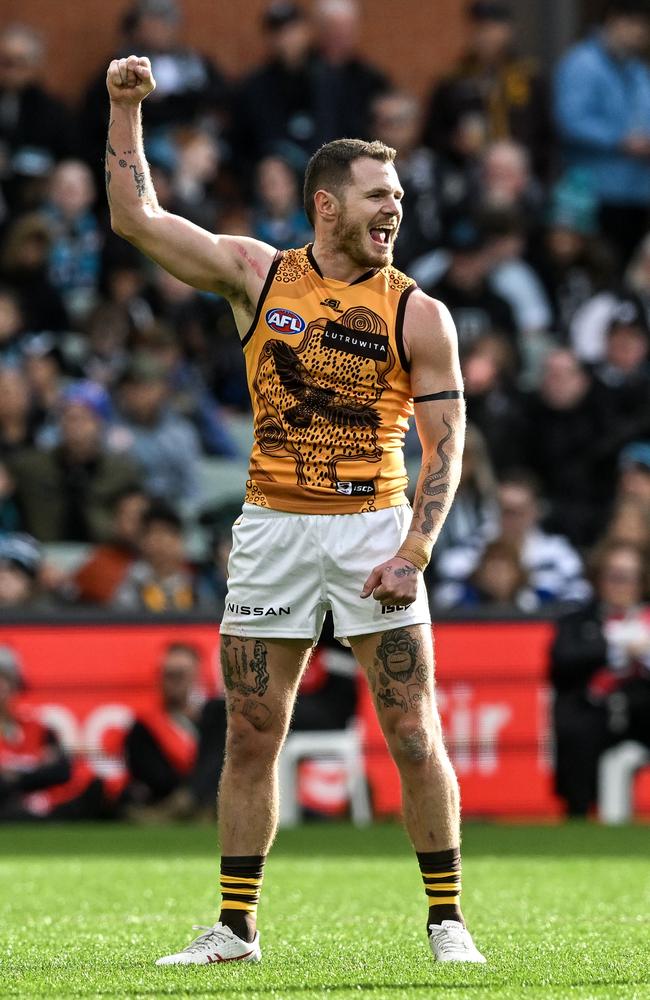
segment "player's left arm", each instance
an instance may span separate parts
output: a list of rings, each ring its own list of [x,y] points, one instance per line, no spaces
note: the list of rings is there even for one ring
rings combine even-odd
[[[417,290],[409,298],[405,317],[404,332],[405,351],[410,361],[411,390],[414,399],[416,425],[422,448],[422,464],[415,493],[411,528],[395,557],[372,570],[362,592],[363,597],[373,596],[385,604],[407,605],[415,601],[419,573],[425,569],[454,497],[460,477],[465,431],[465,409],[456,331],[452,318],[444,305]]]

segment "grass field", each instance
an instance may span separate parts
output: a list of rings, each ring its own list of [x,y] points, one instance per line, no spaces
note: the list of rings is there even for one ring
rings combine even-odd
[[[264,959],[260,965],[155,969],[154,958],[185,945],[195,934],[190,925],[215,920],[217,869],[214,832],[206,827],[129,828],[121,826],[0,828],[0,995],[28,997],[150,997],[183,996],[247,1000],[371,997],[375,1000],[485,998],[650,998],[650,829],[639,827],[616,830],[583,825],[560,827],[466,826],[464,850],[465,911],[479,945],[489,959],[488,967],[451,967],[433,964],[424,933],[425,903],[417,868],[400,828],[380,824],[366,832],[341,825],[312,825],[281,834],[269,862],[260,913]]]

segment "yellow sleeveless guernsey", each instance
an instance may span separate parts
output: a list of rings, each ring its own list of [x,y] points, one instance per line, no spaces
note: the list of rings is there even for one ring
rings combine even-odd
[[[252,324],[243,341],[249,388],[253,407],[255,443],[252,450],[246,502],[286,512],[326,514],[364,512],[403,504],[407,480],[403,457],[403,439],[413,410],[409,374],[401,336],[407,297],[416,288],[414,281],[392,267],[369,271],[351,284],[322,276],[309,246],[302,249],[279,252],[271,265]]]

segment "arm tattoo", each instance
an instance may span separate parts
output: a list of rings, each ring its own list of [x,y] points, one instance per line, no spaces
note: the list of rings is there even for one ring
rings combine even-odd
[[[133,171],[134,182],[136,187],[137,196],[140,198],[144,197],[145,193],[146,185],[145,172],[138,170],[136,165],[132,164],[128,167]]]
[[[223,636],[221,644],[221,660],[224,683],[227,690],[231,692],[235,691],[245,695],[255,695],[262,696],[267,692],[269,677],[267,666],[267,648],[265,642],[258,640],[245,640],[236,638],[232,636]]]
[[[105,162],[105,181],[107,198],[110,204],[111,199],[110,192],[110,186],[112,173],[108,168],[108,159],[109,155],[115,156],[116,154],[110,142],[110,131],[115,121],[111,121],[109,125],[106,143]]]
[[[436,450],[441,462],[439,469],[434,473],[429,474],[424,480],[422,486],[422,494],[418,506],[418,514],[423,510],[424,518],[421,528],[422,534],[430,534],[434,527],[433,516],[433,511],[441,511],[445,509],[446,501],[450,486],[448,482],[438,482],[447,478],[450,467],[450,460],[445,450],[445,446],[451,438],[453,432],[451,424],[447,420],[446,414],[443,414],[443,422],[448,431],[439,443]],[[424,497],[439,497],[440,499],[432,500],[425,502]]]

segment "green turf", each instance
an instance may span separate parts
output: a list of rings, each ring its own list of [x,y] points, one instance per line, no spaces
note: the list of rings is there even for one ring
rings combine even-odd
[[[490,961],[487,968],[433,965],[424,934],[425,905],[417,868],[400,828],[383,824],[362,832],[345,826],[313,825],[282,834],[269,861],[260,912],[264,958],[260,965],[156,969],[152,963],[157,956],[186,944],[193,935],[191,924],[214,920],[217,877],[215,834],[207,827],[130,828],[122,827],[0,827],[0,996],[45,997],[150,997],[185,996],[248,1000],[369,997],[375,1000],[420,1000],[426,997],[463,998],[650,998],[650,832],[649,828],[604,829],[591,826],[539,827],[466,826],[464,849],[464,907],[476,939]]]

